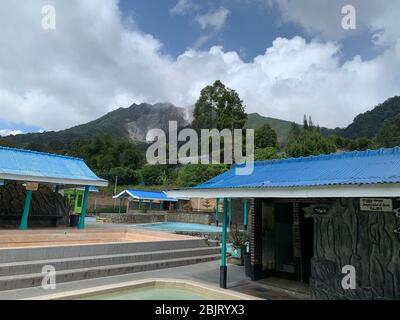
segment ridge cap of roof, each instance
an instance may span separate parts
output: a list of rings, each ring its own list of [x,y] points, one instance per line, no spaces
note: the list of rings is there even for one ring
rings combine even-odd
[[[397,146],[392,148],[369,149],[364,151],[350,151],[338,152],[329,154],[313,155],[305,157],[304,156],[300,157],[295,157],[279,159],[263,160],[254,162],[254,165],[258,166],[262,165],[275,164],[297,162],[306,162],[324,160],[339,159],[343,159],[357,157],[365,157],[377,155],[389,154],[393,154],[400,153],[400,147]],[[235,164],[235,166],[242,166],[246,164]]]
[[[0,146],[0,150],[12,151],[24,153],[36,154],[45,156],[56,157],[66,159],[83,161],[83,159],[81,158],[69,156],[62,155],[45,152],[35,151],[26,149],[22,149],[9,147]]]

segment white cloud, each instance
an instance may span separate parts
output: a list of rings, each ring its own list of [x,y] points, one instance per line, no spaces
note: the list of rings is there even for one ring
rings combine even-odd
[[[0,136],[6,136],[13,135],[22,134],[22,131],[18,130],[6,129],[0,129]]]
[[[230,11],[224,7],[219,7],[221,8],[211,11],[210,10],[207,14],[196,16],[196,20],[200,25],[202,29],[212,28],[213,29],[218,31],[222,29],[222,28],[225,24],[230,13]]]
[[[190,0],[178,0],[178,1],[170,10],[170,14],[175,15],[186,15],[192,12],[197,11],[200,7],[200,6]]]
[[[351,36],[358,32],[369,30],[373,35],[375,43],[382,45],[394,44],[400,37],[400,20],[397,18],[400,11],[400,1],[386,0],[334,0],[254,0],[258,2],[264,2],[270,5],[275,5],[281,10],[283,22],[294,22],[302,26],[310,35],[320,37],[324,39],[336,40]],[[341,25],[343,15],[341,12],[344,5],[351,5],[355,7],[357,20],[357,30],[344,30]]]
[[[92,120],[120,106],[128,106],[132,103],[168,101],[180,106],[188,106],[194,103],[203,87],[218,79],[237,90],[247,106],[248,112],[258,112],[263,115],[301,121],[304,113],[310,114],[316,123],[326,126],[347,125],[354,116],[383,101],[388,97],[399,93],[400,71],[400,43],[394,44],[381,55],[370,61],[363,61],[357,56],[343,64],[339,63],[340,46],[332,42],[313,41],[307,42],[298,36],[292,39],[278,38],[272,44],[266,43],[266,52],[248,63],[244,62],[236,52],[226,52],[220,47],[213,47],[207,51],[189,49],[176,59],[161,53],[162,43],[152,36],[124,24],[116,0],[98,0],[42,1],[36,0],[27,2],[11,1],[5,2],[0,13],[0,47],[8,50],[0,50],[0,93],[1,119],[12,122],[24,122],[48,130],[61,129]],[[57,12],[57,28],[54,32],[41,29],[41,5],[50,3],[55,5]]]

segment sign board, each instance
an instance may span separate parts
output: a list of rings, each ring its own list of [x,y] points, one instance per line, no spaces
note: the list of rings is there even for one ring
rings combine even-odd
[[[26,183],[26,190],[31,191],[37,191],[38,189],[39,184],[37,183]]]
[[[361,198],[360,201],[360,207],[361,211],[365,211],[384,212],[392,212],[393,208],[392,199],[376,198]]]

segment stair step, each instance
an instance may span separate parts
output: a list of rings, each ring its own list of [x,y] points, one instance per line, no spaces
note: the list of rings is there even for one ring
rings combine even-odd
[[[112,276],[147,271],[169,268],[193,264],[216,260],[220,258],[220,254],[213,254],[211,255],[201,255],[194,257],[190,257],[169,259],[131,263],[112,265],[101,266],[69,270],[58,271],[56,275],[56,283],[61,283],[96,278]],[[43,275],[40,273],[35,273],[31,274],[26,274],[6,276],[0,276],[0,291],[19,289],[24,288],[42,286]]]
[[[153,260],[157,260],[176,258],[181,258],[216,254],[220,253],[220,247],[203,247],[201,248],[177,249],[133,253],[121,254],[102,255],[98,256],[78,257],[58,259],[26,261],[20,262],[0,263],[0,276],[6,276],[26,274],[40,273],[43,266],[48,265],[54,266],[57,271],[87,268],[99,266],[113,265],[131,263],[144,262]]]
[[[214,247],[214,243],[209,244],[205,239],[195,239],[191,240],[176,240],[166,241],[144,242],[111,243],[107,244],[97,244],[69,246],[52,246],[36,248],[20,248],[0,249],[0,263],[21,262],[25,261],[46,260],[79,257],[87,257],[99,255],[133,253],[148,251],[156,251],[178,249],[182,249],[199,248],[207,246]]]

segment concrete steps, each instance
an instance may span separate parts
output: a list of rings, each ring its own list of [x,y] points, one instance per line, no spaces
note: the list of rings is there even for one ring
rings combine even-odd
[[[220,256],[220,248],[214,243],[209,243],[203,239],[195,239],[182,241],[165,241],[161,242],[90,245],[86,246],[74,246],[75,251],[67,247],[32,248],[24,260],[20,259],[22,252],[14,252],[28,249],[0,249],[0,291],[11,290],[32,287],[41,286],[43,278],[41,271],[44,265],[52,265],[56,270],[56,283],[60,283],[139,272],[169,268],[217,260]]]

